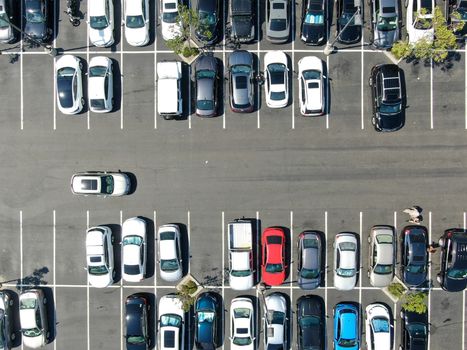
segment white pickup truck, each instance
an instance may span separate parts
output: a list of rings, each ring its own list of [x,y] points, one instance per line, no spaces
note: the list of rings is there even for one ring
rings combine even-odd
[[[182,75],[182,69],[181,62],[177,61],[168,61],[166,62],[157,62],[157,69],[158,82],[157,87],[157,104],[158,112],[165,120],[173,119],[182,115],[183,111],[183,103],[181,87]]]
[[[253,287],[254,281],[253,256],[253,235],[252,222],[249,220],[238,219],[228,224],[228,232],[229,238],[228,242],[229,256],[229,283],[231,288],[235,290],[247,290]]]

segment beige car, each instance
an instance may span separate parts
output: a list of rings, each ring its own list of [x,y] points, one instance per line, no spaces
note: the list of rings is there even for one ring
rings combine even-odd
[[[396,253],[395,233],[393,227],[384,225],[376,225],[378,226],[373,226],[368,237],[369,247],[369,264],[368,275],[371,285],[375,287],[386,287],[391,283],[394,277]]]

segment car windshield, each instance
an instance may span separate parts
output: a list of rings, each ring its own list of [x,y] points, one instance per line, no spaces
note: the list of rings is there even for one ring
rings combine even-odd
[[[161,260],[160,265],[161,263],[161,270],[164,271],[168,272],[171,271],[175,271],[179,269],[178,259],[171,259],[169,260]]]
[[[42,333],[42,332],[39,328],[35,327],[36,328],[27,329],[23,329],[22,332],[24,336],[29,337],[36,337],[41,335]]]
[[[355,275],[356,271],[355,269],[350,269],[338,268],[337,271],[337,275],[343,277],[353,277]]]
[[[5,29],[9,27],[9,21],[6,13],[4,12],[2,13],[0,13],[0,29]]]
[[[140,266],[138,265],[126,265],[126,264],[123,266],[125,274],[130,275],[136,275],[140,274]]]
[[[324,12],[322,11],[318,11],[314,12],[308,12],[305,17],[304,19],[304,23],[314,25],[320,25],[324,24]]]
[[[237,308],[235,309],[234,310],[234,318],[249,318],[250,316],[250,309],[246,308]]]
[[[276,92],[272,91],[271,90],[270,95],[271,100],[278,101],[284,100],[286,97],[286,95],[284,91],[280,92]]]
[[[425,272],[425,265],[417,265],[409,264],[407,267],[407,272],[417,274],[417,273],[421,273]]]
[[[163,22],[168,23],[176,23],[178,15],[178,12],[164,12],[163,15]]]
[[[251,275],[251,271],[249,270],[233,270],[229,273],[233,276],[236,277],[246,277],[250,275]]]
[[[467,270],[465,269],[457,269],[451,268],[447,273],[447,275],[449,278],[461,280],[467,278]]]
[[[127,338],[127,342],[130,344],[144,344],[145,342],[145,338],[142,336],[128,336]]]
[[[281,264],[267,264],[266,267],[266,272],[271,273],[277,273],[282,272],[283,269]]]
[[[300,317],[299,323],[301,328],[307,328],[319,325],[320,324],[320,320],[319,317],[315,316],[305,316],[301,318]]]
[[[210,70],[201,70],[196,72],[196,79],[214,79],[216,74],[214,71]]]
[[[207,25],[213,25],[215,24],[217,20],[216,13],[212,12],[199,11],[199,19],[202,24]]]
[[[389,323],[387,319],[382,317],[376,317],[371,320],[372,327],[375,333],[387,333],[390,331],[390,327]]]
[[[213,322],[215,317],[215,313],[210,311],[199,311],[197,314],[198,323],[199,322],[201,323],[206,322],[211,323]]]
[[[108,27],[109,23],[107,20],[106,16],[91,16],[90,19],[90,27],[96,30],[102,30]]]
[[[103,66],[93,66],[89,68],[89,77],[105,77],[107,71],[107,67]]]
[[[101,110],[105,109],[105,100],[103,99],[91,99],[90,102],[91,107],[97,110]]]
[[[102,266],[89,266],[88,268],[88,272],[92,275],[103,275],[108,273],[108,270],[106,266],[104,265],[100,265]]]
[[[307,70],[302,72],[302,75],[305,80],[311,80],[320,79],[321,75],[321,72],[316,70]]]
[[[247,65],[236,65],[231,68],[232,75],[233,74],[249,74],[251,71],[251,67]]]
[[[71,79],[75,73],[75,69],[71,67],[63,67],[57,71],[57,76],[59,79],[62,78],[69,78],[71,81]]]
[[[114,180],[112,176],[108,175],[106,176],[102,176],[101,179],[101,193],[106,194],[112,194],[114,189]]]
[[[388,274],[392,273],[393,269],[393,266],[391,265],[387,265],[377,264],[374,268],[374,272],[377,274]]]
[[[427,334],[427,330],[426,326],[420,323],[411,323],[407,325],[407,330],[413,338],[419,338],[424,339],[425,338]]]
[[[214,107],[214,101],[210,100],[197,100],[196,105],[197,105],[197,109],[202,110],[212,110]]]
[[[127,16],[126,19],[126,27],[129,28],[141,28],[145,25],[143,17],[140,15],[136,16]]]
[[[271,19],[270,28],[271,31],[282,31],[286,30],[287,26],[287,20],[285,19]]]
[[[382,103],[380,106],[380,113],[387,114],[397,114],[401,112],[401,104],[388,104]]]
[[[352,242],[344,242],[339,244],[339,249],[342,251],[356,251],[356,244]]]
[[[354,339],[340,339],[338,343],[340,347],[355,347],[357,344],[356,340]]]
[[[304,239],[303,242],[303,247],[304,249],[313,248],[318,248],[318,240],[316,239]]]
[[[41,11],[37,10],[30,10],[26,12],[26,18],[27,22],[32,23],[44,23],[45,21],[45,19]]]
[[[391,17],[385,17],[379,16],[377,23],[377,29],[380,31],[392,31],[396,29],[397,27],[397,16]]]
[[[309,269],[303,268],[300,272],[300,276],[303,278],[310,279],[317,278],[319,274],[319,270],[317,269]]]
[[[162,327],[166,326],[173,327],[180,327],[182,320],[180,316],[179,315],[171,314],[165,314],[160,317],[160,323]]]
[[[27,298],[29,299],[22,299],[20,303],[20,309],[34,309],[36,306],[36,299],[32,298]]]
[[[140,236],[132,235],[133,236],[128,236],[123,239],[123,245],[136,245],[140,246],[143,242],[142,238]]]

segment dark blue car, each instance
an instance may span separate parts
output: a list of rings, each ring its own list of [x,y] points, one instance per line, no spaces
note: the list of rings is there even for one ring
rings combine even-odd
[[[402,255],[401,274],[406,285],[412,287],[418,286],[426,281],[427,271],[428,256],[427,252],[428,232],[426,227],[419,225],[412,225],[410,226],[406,226],[402,231],[402,244],[401,251]]]
[[[220,296],[216,293],[210,292],[206,292],[199,295],[195,304],[195,344],[197,349],[215,349],[219,346],[217,334],[218,330],[217,326],[219,318],[218,319],[219,302]]]
[[[149,345],[148,322],[148,314],[149,304],[146,298],[138,294],[134,294],[127,297],[125,305],[126,317],[125,316],[126,326],[126,346],[127,350],[147,350]]]

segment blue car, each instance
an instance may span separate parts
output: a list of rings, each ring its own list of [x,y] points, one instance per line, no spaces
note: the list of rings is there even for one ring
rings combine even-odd
[[[344,303],[338,303],[334,308],[333,312],[334,318],[334,337],[333,341],[335,350],[358,350],[360,347],[360,331],[359,327],[360,323],[359,316],[359,309],[354,304]]]
[[[219,301],[221,297],[217,293],[211,292],[206,292],[199,295],[195,304],[195,341],[196,349],[210,350],[214,350],[220,345],[218,339],[218,311],[220,307]]]

